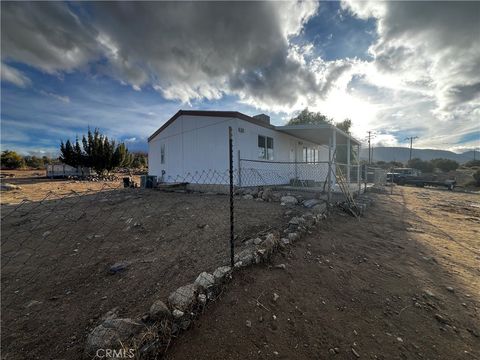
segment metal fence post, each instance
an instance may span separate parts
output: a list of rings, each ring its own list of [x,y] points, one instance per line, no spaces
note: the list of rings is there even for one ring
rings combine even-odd
[[[233,173],[233,146],[232,131],[232,127],[229,127],[229,165],[230,199],[230,253],[231,267],[234,268],[234,196]]]

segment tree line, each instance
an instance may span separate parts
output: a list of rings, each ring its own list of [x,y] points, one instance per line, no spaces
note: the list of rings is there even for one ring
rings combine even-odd
[[[133,153],[129,151],[124,143],[117,143],[101,133],[97,128],[92,132],[89,128],[87,134],[82,136],[81,142],[78,137],[73,142],[69,139],[60,143],[60,157],[52,159],[46,156],[41,157],[33,156],[23,156],[14,151],[8,150],[3,151],[1,155],[1,167],[5,169],[12,169],[27,168],[40,169],[49,164],[60,162],[75,167],[89,167],[94,169],[97,173],[109,172],[117,168],[147,168],[147,154],[140,152]]]

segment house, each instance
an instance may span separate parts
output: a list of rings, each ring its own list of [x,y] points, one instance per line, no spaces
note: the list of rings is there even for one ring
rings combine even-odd
[[[234,111],[190,111],[180,110],[148,138],[148,151],[149,173],[164,182],[196,182],[218,184],[228,184],[229,154],[229,128],[232,128],[234,180],[236,185],[243,186],[274,185],[288,185],[319,186],[327,180],[328,175],[329,161],[335,161],[336,148],[344,146],[348,155],[345,166],[346,177],[351,178],[350,149],[354,149],[358,155],[360,143],[349,135],[330,124],[312,125],[296,125],[276,126],[271,124],[269,116],[262,114],[253,117]],[[359,176],[355,174],[355,179],[359,181]]]

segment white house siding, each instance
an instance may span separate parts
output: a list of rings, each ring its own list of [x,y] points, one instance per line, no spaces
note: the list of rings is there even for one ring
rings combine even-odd
[[[168,182],[186,181],[204,184],[228,184],[228,126],[232,127],[234,150],[235,181],[238,185],[241,176],[243,186],[285,184],[294,176],[307,179],[313,175],[316,168],[319,175],[324,172],[321,164],[301,164],[296,167],[296,174],[293,164],[283,164],[278,162],[289,162],[302,161],[302,152],[304,146],[319,148],[320,160],[328,161],[328,148],[319,146],[269,128],[264,127],[236,118],[182,115],[174,121],[149,142],[149,175],[156,175],[160,180],[164,170],[163,181]],[[239,162],[238,155],[243,159],[258,160],[258,135],[268,136],[274,139],[273,161],[250,162],[246,161]],[[165,144],[165,163],[161,164],[161,145]],[[239,164],[242,169],[238,171]]]

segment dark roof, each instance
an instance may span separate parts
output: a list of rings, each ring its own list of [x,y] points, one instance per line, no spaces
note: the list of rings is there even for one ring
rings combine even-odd
[[[183,115],[196,116],[222,117],[235,118],[250,122],[255,124],[266,128],[275,129],[274,126],[263,121],[249,116],[239,112],[233,111],[221,111],[199,110],[180,110],[166,122],[147,139],[150,141],[156,136],[160,133],[172,123],[179,117]]]

